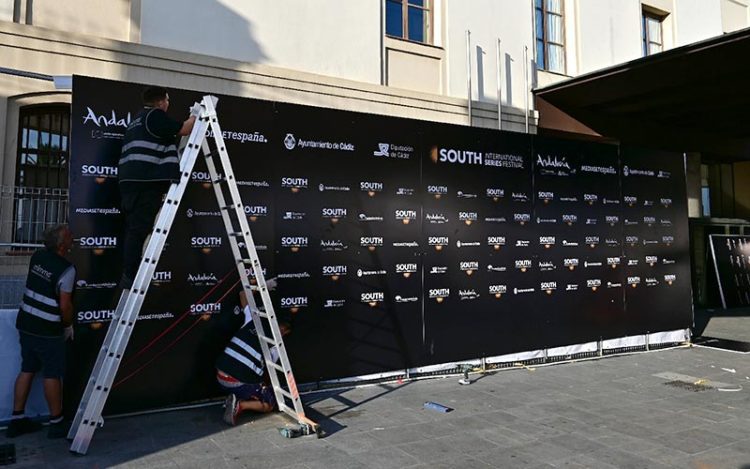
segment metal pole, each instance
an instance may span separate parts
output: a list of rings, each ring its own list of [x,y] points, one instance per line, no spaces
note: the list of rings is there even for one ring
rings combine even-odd
[[[467,87],[468,109],[468,122],[470,127],[472,124],[472,81],[471,58],[471,49],[470,30],[466,29],[466,50],[467,58],[466,62],[467,68]]]
[[[528,57],[528,46],[524,46],[524,92],[525,114],[525,132],[529,134],[529,77],[528,66],[529,62]]]
[[[502,131],[502,90],[501,81],[502,77],[501,66],[501,41],[499,37],[497,40],[497,68],[496,72],[497,80],[497,102],[498,124],[498,129]]]

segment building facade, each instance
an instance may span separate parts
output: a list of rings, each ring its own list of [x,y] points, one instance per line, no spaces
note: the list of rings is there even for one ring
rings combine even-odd
[[[316,3],[225,0],[112,0],[105,2],[94,0],[0,0],[0,188],[0,240],[9,253],[36,244],[45,225],[64,220],[67,201],[71,91],[59,77],[82,75],[377,114],[532,133],[544,131],[538,127],[540,112],[532,91],[580,75],[746,28],[750,25],[750,1],[744,0],[474,0],[469,4],[455,0],[329,0],[324,7]],[[693,153],[688,159],[690,217],[750,217],[750,196],[739,182],[750,171],[744,162],[710,162]],[[19,256],[6,256],[5,274],[20,274],[24,268]]]

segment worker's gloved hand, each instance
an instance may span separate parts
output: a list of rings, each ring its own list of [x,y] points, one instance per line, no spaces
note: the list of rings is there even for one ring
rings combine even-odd
[[[249,323],[253,320],[250,307],[249,305],[243,309],[244,317],[245,318],[243,326]]]
[[[202,107],[200,103],[196,102],[195,102],[189,111],[190,111],[190,115],[195,116],[199,116],[202,110]]]
[[[276,278],[266,279],[266,285],[268,290],[275,290],[277,286],[277,282]]]
[[[64,341],[71,340],[71,342],[74,338],[74,330],[72,325],[71,325],[64,328]]]

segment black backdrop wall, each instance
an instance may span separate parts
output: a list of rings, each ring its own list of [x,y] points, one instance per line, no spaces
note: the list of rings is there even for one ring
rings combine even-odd
[[[298,382],[346,377],[635,334],[687,328],[692,323],[685,181],[682,156],[640,149],[535,137],[527,135],[224,96],[220,96],[218,115],[267,277],[280,277],[274,305],[294,314],[294,330],[287,342]],[[121,412],[191,401],[216,395],[213,361],[224,345],[212,340],[216,324],[236,300],[236,274],[204,163],[198,160],[109,401],[107,412]],[[141,85],[75,76],[73,87],[70,222],[78,242],[73,254],[79,271],[75,355],[66,386],[80,393],[97,354],[116,301],[112,294],[121,272],[120,219],[116,172],[121,140],[128,120],[139,111]],[[181,119],[202,93],[172,89],[170,114]]]

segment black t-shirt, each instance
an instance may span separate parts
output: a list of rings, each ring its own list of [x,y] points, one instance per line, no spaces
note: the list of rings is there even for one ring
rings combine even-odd
[[[175,120],[169,116],[161,109],[156,108],[148,113],[145,124],[147,131],[156,137],[168,139],[175,138],[182,126],[181,122]]]

